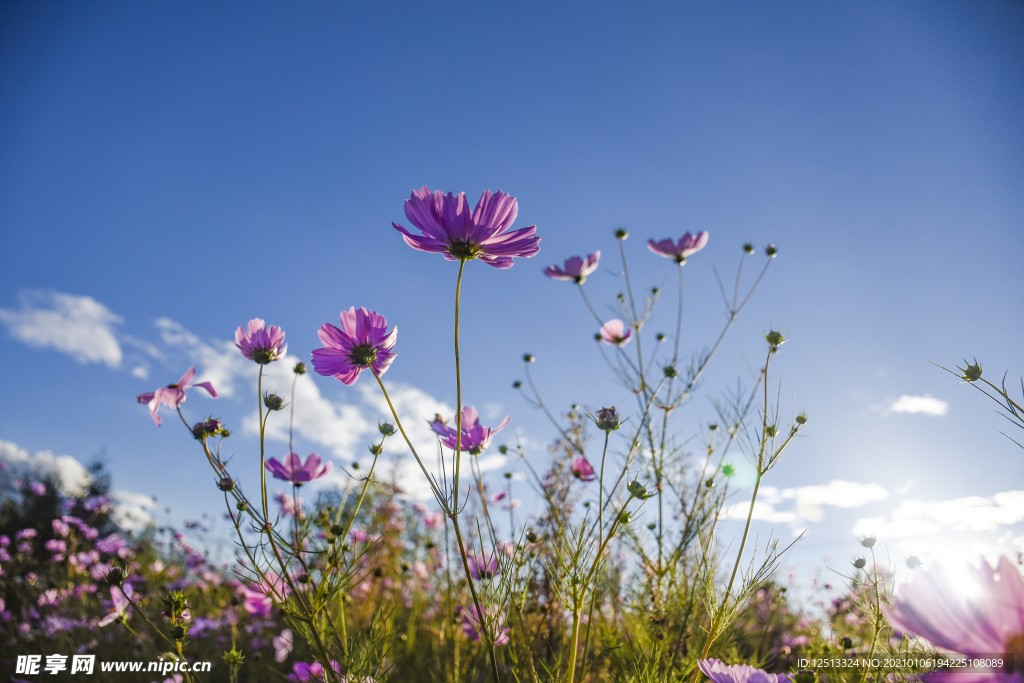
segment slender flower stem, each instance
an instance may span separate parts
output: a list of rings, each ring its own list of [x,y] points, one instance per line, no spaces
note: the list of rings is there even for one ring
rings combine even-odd
[[[460,266],[457,281],[455,301],[454,343],[455,355],[457,392],[456,423],[456,442],[453,485],[453,510],[457,516],[459,509],[458,501],[460,481],[462,422],[461,379],[460,350],[459,343],[460,301],[461,284],[465,261],[460,259]]]
[[[679,346],[681,334],[681,324],[683,313],[684,287],[683,268],[683,264],[679,264],[678,269],[678,279],[679,283],[678,292],[678,300],[677,321],[675,338],[673,359],[672,364],[675,365],[678,360]]]
[[[258,402],[260,433],[260,450],[261,460],[260,464],[261,484],[263,519],[269,520],[268,509],[266,480],[265,459],[265,423],[263,417],[262,386],[262,376],[264,367],[261,363],[259,372],[258,385]]]
[[[720,618],[724,612],[730,598],[733,585],[738,572],[746,541],[748,537],[754,508],[761,480],[765,471],[763,466],[764,462],[764,454],[767,441],[765,425],[762,425],[762,433],[757,468],[757,474],[742,538],[730,578],[723,596],[722,603],[711,616],[711,622],[706,640],[699,659],[706,659],[713,643],[717,636],[717,630],[720,625]],[[767,386],[767,375],[773,348],[769,348],[763,373],[764,381],[764,422],[767,422],[768,401]],[[699,667],[695,669],[690,683],[696,683],[700,673]]]
[[[605,440],[602,454],[599,478],[599,494],[598,514],[599,516],[597,529],[598,533],[598,546],[602,546],[603,530],[603,486],[605,465],[610,432],[605,430]],[[594,610],[597,599],[597,592],[596,587],[593,593],[589,610],[586,632],[584,642],[582,661],[585,666]]]
[[[578,288],[584,301],[584,302],[591,313],[593,315],[599,326],[604,325],[601,319],[591,304],[583,288],[582,284],[578,284]]]

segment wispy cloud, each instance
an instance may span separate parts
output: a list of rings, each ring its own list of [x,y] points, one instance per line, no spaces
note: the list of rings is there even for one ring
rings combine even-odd
[[[1002,527],[1018,524],[1024,519],[1024,491],[1005,491],[988,497],[974,496],[938,501],[906,500],[887,517],[860,518],[853,527],[853,534],[871,534],[888,538],[903,538],[938,533],[942,531],[985,532],[996,532]]]
[[[944,416],[948,411],[948,403],[926,394],[922,396],[906,395],[902,395],[889,406],[888,410],[892,412],[918,414],[925,414],[935,416]]]
[[[119,368],[124,357],[114,327],[123,320],[94,298],[57,292],[27,290],[19,293],[20,309],[0,309],[0,320],[15,338],[31,346],[42,348],[50,347],[68,355],[81,363],[103,363],[112,368]]]
[[[873,483],[866,484],[834,479],[826,484],[780,489],[768,486],[761,488],[753,513],[753,519],[771,523],[795,525],[819,521],[824,518],[823,505],[844,508],[855,508],[888,498],[890,492],[880,485]],[[746,519],[750,503],[740,501],[726,508],[724,514],[727,519]],[[781,507],[790,509],[777,509]]]
[[[150,496],[136,492],[121,490],[116,490],[111,492],[110,496],[115,502],[114,512],[112,516],[114,522],[123,529],[132,530],[140,530],[153,523],[154,519],[148,511],[157,507],[157,501]]]

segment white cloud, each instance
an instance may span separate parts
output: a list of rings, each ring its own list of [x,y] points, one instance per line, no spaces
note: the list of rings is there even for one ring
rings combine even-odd
[[[114,328],[122,319],[91,297],[70,295],[65,293],[29,290],[19,293],[20,310],[0,309],[0,319],[15,338],[31,346],[43,348],[51,347],[70,356],[81,363],[103,363],[112,368],[119,368],[123,355]]]
[[[922,396],[902,395],[887,408],[892,412],[916,414],[918,413],[936,416],[944,416],[948,411],[948,403],[926,394]]]
[[[125,530],[139,530],[155,522],[148,510],[156,508],[158,502],[150,496],[140,493],[122,490],[111,491],[110,496],[115,502],[114,511],[111,517],[116,524]]]
[[[319,454],[331,456],[346,465],[357,461],[365,468],[373,457],[367,448],[379,439],[378,423],[395,421],[378,386],[364,374],[363,381],[350,388],[338,383],[338,389],[346,399],[337,400],[326,397],[309,374],[295,378],[292,370],[297,358],[287,356],[265,367],[263,379],[264,391],[276,392],[287,401],[291,401],[291,386],[295,379],[295,407],[294,428],[295,438],[311,442],[324,451]],[[390,398],[414,447],[428,469],[437,476],[437,437],[428,425],[437,413],[450,418],[455,409],[419,389],[408,385],[387,383]],[[430,497],[430,490],[422,471],[412,456],[400,433],[387,439],[384,453],[394,462],[397,484],[409,495],[420,498]],[[286,406],[284,410],[271,416],[267,423],[266,434],[268,441],[281,443],[285,448],[273,449],[269,455],[280,458],[287,450],[291,406]],[[243,429],[250,434],[258,434],[258,412],[254,410],[243,420]],[[337,471],[324,482],[344,486],[345,475]],[[482,458],[481,464],[490,467],[498,467]],[[248,388],[255,393],[255,384],[252,380]]]
[[[998,531],[1000,527],[1018,524],[1024,519],[1024,491],[1005,491],[989,497],[973,496],[941,501],[906,500],[887,517],[876,517],[857,520],[852,531],[856,535],[874,534],[880,538],[908,538],[948,531],[977,533]]]
[[[11,442],[0,440],[0,462],[7,463],[12,473],[20,477],[52,478],[64,495],[80,495],[85,491],[92,479],[87,469],[73,457],[65,455],[56,455],[49,451],[38,451],[33,454]]]
[[[753,516],[755,520],[779,523],[797,524],[807,522],[819,521],[825,516],[821,506],[825,505],[843,508],[854,508],[887,498],[890,494],[885,488],[877,484],[865,484],[841,480],[834,480],[826,484],[780,489],[770,486],[760,487],[758,500],[755,504]],[[749,502],[740,502],[728,507],[725,511],[726,518],[745,520],[749,509]],[[792,500],[794,506],[794,510],[779,510],[775,508]]]

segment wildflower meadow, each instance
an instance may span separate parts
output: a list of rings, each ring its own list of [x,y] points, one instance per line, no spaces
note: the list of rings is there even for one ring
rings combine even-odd
[[[457,404],[450,415],[406,413],[391,395],[386,373],[403,362],[399,326],[385,293],[371,301],[346,300],[344,293],[320,295],[319,347],[299,349],[295,333],[260,317],[237,321],[234,348],[256,383],[258,449],[235,449],[232,435],[239,427],[219,417],[217,383],[184,366],[149,392],[122,398],[146,406],[151,442],[178,442],[194,484],[215,490],[224,503],[181,530],[164,525],[127,529],[115,519],[110,477],[98,466],[84,489],[69,493],[56,480],[0,471],[0,666],[15,683],[38,680],[183,682],[266,681],[489,683],[834,683],[1019,680],[1024,661],[1024,583],[1015,556],[971,566],[961,557],[942,564],[881,557],[875,536],[848,539],[853,561],[836,569],[834,593],[822,599],[792,590],[779,567],[802,540],[755,534],[751,526],[762,485],[780,487],[777,465],[805,446],[815,413],[790,398],[774,361],[792,348],[785,323],[759,319],[759,288],[786,264],[786,248],[759,234],[760,243],[736,243],[718,279],[690,277],[687,265],[705,257],[713,231],[658,233],[609,226],[584,255],[542,253],[543,226],[516,227],[520,198],[486,190],[474,207],[465,194],[423,188],[394,203],[393,248],[447,261],[450,297],[434,303],[433,334],[452,341],[448,359]],[[465,387],[461,357],[469,316],[462,295],[486,269],[523,268],[527,260],[551,288],[575,289],[601,363],[592,370],[629,402],[612,405],[598,394],[574,406],[550,405],[544,395],[561,377],[524,349],[520,376],[486,378],[515,387],[521,399],[516,411],[543,413],[551,426],[546,449],[522,442],[508,426],[514,415],[491,420]],[[370,466],[341,462],[303,448],[293,426],[306,407],[295,395],[296,380],[307,373],[338,380],[349,392],[366,385],[387,404],[389,414],[368,443]],[[1019,443],[1024,411],[1012,386],[994,381],[975,360],[950,368],[950,382],[978,390],[1003,414]],[[743,380],[736,386],[713,386],[705,377],[740,317],[758,318],[764,333],[738,340],[757,366],[731,369]],[[687,296],[721,299],[721,322],[717,334],[689,349]],[[431,496],[426,500],[409,496],[384,464],[385,442],[396,443]],[[588,282],[613,275],[622,289],[612,301],[591,300]],[[724,511],[740,490],[740,535],[723,533]],[[409,436],[410,425],[427,423],[435,439],[427,451]],[[752,487],[734,486],[735,463],[742,459],[753,471]],[[288,433],[288,449],[267,438],[271,430]],[[122,668],[128,662],[159,662],[155,670]],[[503,458],[498,470],[480,465],[491,454]],[[228,531],[229,543],[213,541],[212,527]],[[649,324],[656,312],[668,329],[662,333]]]

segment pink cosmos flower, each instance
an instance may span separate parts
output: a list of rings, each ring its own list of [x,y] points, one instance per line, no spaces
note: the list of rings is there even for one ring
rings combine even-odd
[[[688,232],[683,235],[676,244],[669,238],[656,242],[652,240],[648,240],[648,247],[652,252],[675,260],[680,266],[686,262],[687,257],[703,248],[709,239],[706,230],[693,235]]]
[[[283,344],[285,335],[284,331],[273,325],[267,328],[263,319],[256,318],[249,321],[247,328],[238,327],[235,334],[235,345],[241,352],[243,356],[263,366],[283,357],[287,351],[287,344]]]
[[[496,268],[510,268],[513,264],[513,257],[531,257],[539,252],[539,239],[536,235],[536,225],[504,233],[515,220],[518,210],[516,199],[501,192],[493,194],[488,190],[483,193],[475,209],[471,213],[464,193],[445,195],[439,191],[431,192],[426,185],[419,190],[413,190],[411,198],[405,201],[405,215],[423,235],[414,235],[396,222],[393,227],[403,233],[405,242],[414,249],[441,254],[450,261],[479,259]]]
[[[477,456],[489,446],[494,435],[503,429],[510,421],[512,417],[507,417],[496,427],[492,428],[480,425],[478,413],[474,406],[464,406],[462,413],[461,431],[462,429],[461,446],[462,450]],[[449,427],[439,416],[430,424],[433,431],[442,437],[442,443],[447,447],[453,450],[457,447],[457,432],[455,427]]]
[[[495,554],[484,551],[479,554],[470,551],[467,558],[470,574],[475,580],[485,580],[494,577],[498,572],[498,560]]]
[[[436,529],[444,527],[444,514],[441,512],[429,512],[423,515],[423,519],[424,523],[427,527]]]
[[[285,660],[292,650],[293,646],[293,635],[290,629],[283,629],[279,636],[272,639],[272,643],[275,650],[275,660],[280,663],[285,661]]]
[[[330,462],[321,465],[322,460],[320,456],[314,453],[309,456],[304,465],[299,455],[295,453],[290,453],[285,456],[285,460],[283,464],[275,458],[269,459],[265,464],[266,469],[271,472],[274,477],[282,480],[291,482],[297,486],[307,483],[325,476],[331,472],[334,465]]]
[[[556,266],[550,266],[543,271],[549,278],[560,280],[570,280],[574,281],[578,284],[582,284],[588,276],[597,269],[601,251],[590,254],[585,261],[578,256],[574,256],[568,259],[564,263],[564,268],[560,268]]]
[[[302,498],[298,497],[294,497],[282,491],[278,491],[274,496],[274,500],[279,504],[281,514],[287,517],[295,517],[297,514],[301,519],[305,515],[303,507],[304,502]]]
[[[631,339],[632,333],[632,329],[627,329],[622,321],[618,319],[613,319],[603,325],[600,331],[601,340],[606,343],[620,347],[626,346]]]
[[[791,683],[791,679],[784,674],[772,674],[748,665],[727,665],[716,659],[705,659],[698,662],[699,669],[714,683]]]
[[[575,477],[584,482],[590,482],[596,480],[595,472],[592,466],[583,456],[577,458],[572,462],[571,471]]]
[[[1005,653],[1007,657],[1016,655],[1018,663],[1024,649],[1024,580],[1011,560],[1003,555],[995,569],[983,560],[979,568],[967,566],[966,576],[953,577],[939,566],[917,569],[909,583],[902,585],[893,603],[883,609],[890,623],[897,629],[926,639],[937,647],[962,654]],[[997,671],[975,675],[975,681],[1019,681],[1019,675]],[[925,680],[938,680],[961,674],[933,674]]]
[[[139,403],[147,404],[153,419],[157,426],[161,425],[162,420],[157,413],[160,404],[164,405],[172,409],[176,409],[185,401],[187,390],[193,387],[200,387],[207,391],[212,398],[217,398],[218,394],[210,382],[190,384],[196,373],[194,365],[176,382],[158,390],[140,395],[136,398]]]
[[[312,360],[316,373],[325,376],[333,376],[347,385],[353,385],[363,370],[370,368],[378,375],[383,375],[396,357],[392,350],[397,340],[397,326],[387,333],[387,323],[384,317],[365,308],[356,309],[352,307],[340,314],[341,330],[327,322],[322,325],[318,334],[326,348],[315,349],[312,353]]]
[[[302,683],[307,683],[325,680],[323,665],[318,662],[310,664],[300,662],[293,665],[293,673],[288,676],[288,680]],[[340,674],[340,667],[337,661],[331,660],[330,665],[333,671]]]
[[[119,619],[122,615],[129,616],[131,612],[128,598],[134,594],[130,583],[125,583],[123,594],[119,587],[110,587],[110,593],[113,604],[112,611],[106,616],[98,622],[98,626],[105,626]]]
[[[276,598],[279,600],[289,595],[290,589],[282,578],[275,573],[268,572],[265,580],[259,583],[254,583],[251,587],[243,584],[238,588],[244,597],[243,606],[246,611],[251,614],[265,617],[269,617]]]
[[[471,605],[468,609],[459,607],[458,611],[462,630],[467,637],[474,642],[480,642],[483,630],[479,611],[475,605]],[[494,639],[494,645],[503,645],[508,643],[510,630],[505,624],[505,616],[499,612],[491,616],[491,629],[496,632]]]

